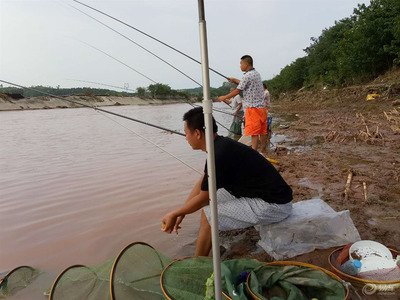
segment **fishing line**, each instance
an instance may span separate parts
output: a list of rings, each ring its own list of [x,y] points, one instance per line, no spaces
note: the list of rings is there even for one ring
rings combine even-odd
[[[139,29],[120,20],[106,13],[88,5],[81,2],[77,0],[71,0],[73,1],[88,8],[104,15],[136,31],[154,40],[171,49],[186,57],[195,62],[201,65],[201,62],[192,57],[185,53],[170,45]],[[229,80],[230,79],[226,76],[215,70],[211,68],[208,69],[210,70],[224,78]]]
[[[76,104],[99,111],[113,115],[133,121],[156,128],[173,133],[178,135],[185,136],[183,133],[163,127],[156,125],[143,121],[129,117],[116,113],[109,111],[90,105],[78,102],[73,100],[65,99],[61,97],[45,92],[32,88],[30,88],[17,84],[3,80],[0,79],[0,82],[2,82],[10,85],[37,92],[41,94],[50,96],[54,98],[69,102]]]
[[[204,174],[190,165],[185,162],[176,156],[150,140],[128,127],[107,115],[103,113],[98,111],[98,113],[99,113],[105,117],[116,123],[122,127],[133,133],[140,138],[148,142],[157,148],[174,158],[189,168],[196,172],[200,174]]]
[[[120,60],[116,58],[102,50],[85,42],[78,39],[75,39],[78,41],[96,50],[97,50],[111,58],[127,67],[139,74],[143,76],[151,81],[156,84],[157,84],[157,82],[145,75],[131,67],[127,64]],[[220,123],[221,122],[216,121],[216,123],[225,129],[229,132],[232,132],[227,127]],[[183,100],[194,108],[196,106],[194,105],[185,99]]]
[[[116,58],[104,51],[83,41],[76,39],[77,40],[82,43],[85,44],[90,47],[100,52],[113,59],[127,67],[132,70],[141,75],[152,82],[156,84],[157,82],[149,77],[133,68],[122,61]]]
[[[124,90],[132,91],[134,94],[136,91],[137,90],[133,90],[128,88],[116,86],[107,84],[101,83],[90,81],[74,79],[65,79],[67,80],[79,82],[89,83],[98,85],[103,86],[105,86],[119,89]]]

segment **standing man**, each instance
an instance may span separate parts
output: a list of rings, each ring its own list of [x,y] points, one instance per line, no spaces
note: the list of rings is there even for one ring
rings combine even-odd
[[[218,128],[213,118],[216,181],[218,218],[218,226],[221,231],[250,227],[259,224],[264,225],[282,221],[290,215],[292,210],[292,190],[278,172],[261,154],[247,146],[231,139],[217,135]],[[207,165],[203,173],[194,185],[184,204],[164,216],[162,220],[162,231],[169,233],[178,230],[185,216],[201,209],[200,227],[196,244],[195,256],[207,256],[211,248],[211,228],[210,224],[211,214],[209,201]],[[206,143],[203,111],[202,107],[195,107],[184,114],[184,129],[187,141],[194,150],[206,151]]]
[[[252,56],[244,55],[240,61],[240,68],[244,73],[242,80],[234,78],[229,78],[229,81],[238,85],[236,89],[226,95],[218,97],[218,100],[222,102],[235,96],[243,90],[243,106],[245,110],[245,122],[244,135],[251,135],[252,147],[256,151],[258,146],[258,141],[260,141],[261,147],[260,151],[264,154],[266,150],[267,118],[267,112],[264,93],[263,85],[260,74],[254,69]]]

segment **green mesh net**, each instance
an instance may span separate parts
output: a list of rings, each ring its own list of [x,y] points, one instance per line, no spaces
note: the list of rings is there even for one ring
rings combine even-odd
[[[111,292],[113,299],[163,299],[163,294],[160,285],[160,276],[162,271],[172,260],[163,255],[147,244],[141,243],[133,243],[124,249],[120,254],[115,261],[111,275]]]
[[[22,266],[17,268],[16,268],[4,275],[5,276],[0,276],[0,291],[0,298],[5,298],[14,294],[18,291],[26,287],[33,282],[34,279],[39,275],[39,271],[31,267],[27,266]]]
[[[345,299],[346,291],[344,285],[320,270],[299,266],[288,266],[263,266],[252,271],[250,276],[248,286],[251,293],[255,299],[293,300],[305,300],[309,299],[330,300],[341,300]]]
[[[189,258],[175,261],[166,268],[162,274],[161,279],[161,284],[165,295],[167,299],[214,299],[213,272],[213,263],[211,258],[205,257],[200,257],[196,258]],[[223,298],[228,299],[249,299],[245,287],[245,283],[248,273],[254,269],[263,265],[263,263],[252,259],[235,259],[222,262],[221,267],[221,273],[222,277],[221,285],[223,293]]]
[[[101,300],[156,299],[201,299],[210,300],[214,299],[213,262],[211,258],[205,257],[188,258],[174,261],[160,253],[148,244],[137,242],[126,246],[115,259],[110,259],[99,265],[92,267],[81,265],[74,265],[64,270],[55,280],[50,290],[46,294],[50,300]],[[251,259],[224,260],[221,264],[221,279],[223,295],[222,299],[232,299],[236,300],[253,299],[296,300],[316,298],[320,300],[329,300],[344,299],[346,290],[342,284],[334,278],[319,270],[305,267],[291,266],[267,266],[262,262]],[[30,267],[20,267],[6,274],[0,284],[0,299],[9,296],[28,285],[39,275],[38,271]]]
[[[109,291],[109,276],[113,260],[110,260],[98,266],[90,268],[82,265],[77,265],[69,267],[60,274],[52,286],[49,299],[52,300],[78,300],[85,299],[89,300],[100,299],[108,299]]]
[[[91,268],[81,265],[71,266],[60,274],[52,286],[50,293],[50,300],[87,300],[110,299],[163,299],[159,281],[162,270],[171,260],[161,254],[148,244],[137,242],[129,245],[123,249],[115,259],[107,261],[100,265]]]

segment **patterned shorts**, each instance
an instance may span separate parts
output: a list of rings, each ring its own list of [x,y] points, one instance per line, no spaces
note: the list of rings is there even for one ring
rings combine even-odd
[[[292,210],[292,202],[285,204],[278,204],[270,203],[258,198],[249,198],[245,197],[237,198],[224,189],[219,189],[217,192],[217,198],[218,216],[219,230],[223,231],[250,227],[256,225],[264,225],[282,221],[290,215]],[[203,208],[208,221],[211,225],[211,216],[210,205]]]

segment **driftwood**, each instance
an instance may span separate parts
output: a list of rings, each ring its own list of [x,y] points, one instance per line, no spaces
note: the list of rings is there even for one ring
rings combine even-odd
[[[352,170],[350,169],[349,168],[348,173],[347,179],[344,192],[344,202],[347,202],[348,200],[350,189],[351,183],[353,176],[354,175]]]

